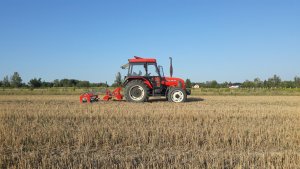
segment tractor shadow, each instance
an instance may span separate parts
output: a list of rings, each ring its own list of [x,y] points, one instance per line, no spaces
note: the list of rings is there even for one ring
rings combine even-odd
[[[187,98],[187,101],[185,102],[201,102],[205,100],[205,99],[198,97],[194,97],[190,98]]]
[[[188,97],[186,101],[187,102],[201,102],[205,100],[203,98],[195,97]],[[167,102],[167,100],[166,99],[162,97],[163,98],[158,98],[152,97],[154,98],[150,98],[148,102],[152,103],[159,102]]]

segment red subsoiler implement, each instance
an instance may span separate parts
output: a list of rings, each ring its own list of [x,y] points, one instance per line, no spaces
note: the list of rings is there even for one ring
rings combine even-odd
[[[122,88],[120,87],[117,88],[113,91],[112,92],[108,89],[106,89],[105,94],[105,96],[101,99],[105,101],[114,100],[121,100],[123,99],[123,95],[121,93]],[[99,101],[99,95],[96,93],[90,92],[89,92],[82,94],[80,97],[80,101],[81,103],[86,102],[90,103],[92,102]]]

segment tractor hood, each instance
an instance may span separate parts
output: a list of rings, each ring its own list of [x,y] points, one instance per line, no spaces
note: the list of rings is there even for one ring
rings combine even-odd
[[[168,86],[181,87],[181,88],[186,89],[185,83],[183,79],[174,77],[163,77],[164,80],[163,81],[167,87]]]

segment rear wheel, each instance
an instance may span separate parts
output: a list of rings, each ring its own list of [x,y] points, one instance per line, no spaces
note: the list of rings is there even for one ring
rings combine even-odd
[[[181,102],[185,102],[187,98],[187,94],[186,94],[185,90],[184,90],[181,88],[171,88],[168,93],[168,99],[169,101],[178,103]]]
[[[143,102],[147,101],[148,95],[148,88],[144,83],[143,81],[139,80],[133,80],[128,83],[125,88],[125,97],[127,101],[134,102]]]

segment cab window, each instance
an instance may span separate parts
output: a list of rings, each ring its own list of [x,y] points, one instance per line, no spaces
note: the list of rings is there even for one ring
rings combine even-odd
[[[152,63],[148,63],[148,72],[147,76],[159,76],[159,73],[157,69],[156,64]]]
[[[130,68],[129,76],[145,76],[146,74],[145,66],[147,65],[144,64],[135,64],[131,65],[131,70]]]

